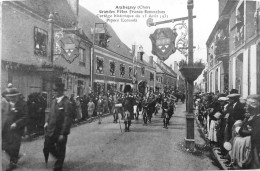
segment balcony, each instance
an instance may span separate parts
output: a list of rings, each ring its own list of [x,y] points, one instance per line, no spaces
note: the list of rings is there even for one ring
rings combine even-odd
[[[215,43],[215,48],[214,52],[216,60],[221,61],[222,61],[229,56],[229,38],[225,38],[227,37],[223,38],[218,38]]]

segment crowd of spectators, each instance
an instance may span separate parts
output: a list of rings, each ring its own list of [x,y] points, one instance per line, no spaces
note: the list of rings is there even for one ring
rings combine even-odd
[[[260,95],[255,94],[253,95],[249,95],[246,99],[242,99],[237,89],[232,89],[229,94],[212,93],[196,94],[194,97],[195,113],[199,121],[210,144],[213,148],[218,149],[218,154],[221,159],[225,160],[224,164],[229,168],[234,169],[260,169]]]

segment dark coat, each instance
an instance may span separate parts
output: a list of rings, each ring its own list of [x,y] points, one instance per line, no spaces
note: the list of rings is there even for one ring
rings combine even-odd
[[[134,118],[133,113],[134,99],[132,96],[129,96],[125,98],[122,105],[123,105],[124,111],[128,111],[130,114],[130,119],[133,119]]]
[[[11,110],[7,116],[7,118],[5,122],[4,123],[2,133],[3,136],[7,136],[11,133],[18,134],[16,135],[22,136],[24,131],[24,129],[28,121],[28,108],[26,103],[24,100],[20,99],[14,106],[13,110],[12,108]],[[14,123],[16,123],[16,128],[13,130],[10,129],[10,126]]]
[[[238,101],[236,105],[235,106],[234,108],[232,104],[232,108],[230,108],[229,115],[230,113],[229,118],[229,122],[232,127],[233,125],[235,122],[235,121],[239,120],[243,120],[244,118],[245,111],[244,106],[243,104]]]
[[[48,124],[46,131],[46,135],[48,136],[59,135],[67,135],[70,133],[70,129],[72,122],[72,105],[69,99],[65,96],[60,102],[61,103],[57,103],[57,100],[55,99],[52,101],[50,113],[46,116],[46,120],[45,120]]]

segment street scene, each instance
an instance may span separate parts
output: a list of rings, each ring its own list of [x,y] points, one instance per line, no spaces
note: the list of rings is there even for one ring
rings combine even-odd
[[[182,143],[184,142],[185,132],[185,105],[178,101],[178,105],[174,114],[170,122],[169,129],[163,129],[163,122],[161,117],[161,111],[155,116],[153,116],[151,123],[144,127],[142,120],[133,121],[130,132],[121,132],[119,123],[113,123],[113,117],[109,116],[102,119],[102,124],[99,126],[97,120],[91,123],[85,124],[72,128],[71,133],[68,139],[66,158],[64,162],[63,170],[106,170],[110,171],[125,170],[210,170],[219,170],[217,166],[213,165],[211,159],[207,157],[207,153],[203,152],[203,154],[197,156],[189,153],[182,149]],[[50,155],[47,169],[44,161],[44,157],[42,153],[42,148],[44,141],[42,138],[36,140],[28,142],[24,142],[20,151],[26,154],[19,161],[19,166],[16,170],[51,170],[55,160]],[[205,141],[200,136],[199,132],[196,130],[196,144],[205,145]],[[3,163],[8,164],[6,155],[4,159]],[[124,126],[121,120],[121,125],[123,130]]]
[[[1,1],[2,22],[1,51],[1,142],[2,150],[0,170],[52,170],[56,171],[67,170],[141,170],[241,170],[260,169],[260,0],[166,0],[159,2],[152,0],[96,0],[92,2],[81,0],[24,0],[22,1]]]

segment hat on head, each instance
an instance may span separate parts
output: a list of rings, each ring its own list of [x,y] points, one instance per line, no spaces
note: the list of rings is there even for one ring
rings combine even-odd
[[[12,83],[8,83],[8,88],[12,88],[13,87]]]
[[[8,97],[12,97],[17,96],[22,94],[15,88],[10,88],[9,91],[5,96]]]
[[[63,91],[67,90],[65,88],[65,84],[61,82],[56,82],[55,85],[54,91],[59,91],[57,90]]]
[[[260,95],[256,94],[252,94],[254,95],[249,95],[247,98],[246,103],[250,106],[256,108],[260,106]]]
[[[239,98],[240,96],[240,94],[234,93],[233,94],[229,94],[227,97],[231,99]]]
[[[230,94],[238,94],[238,90],[236,89],[231,89]]]
[[[227,97],[220,97],[219,96],[218,101],[228,101],[230,99]]]

